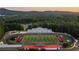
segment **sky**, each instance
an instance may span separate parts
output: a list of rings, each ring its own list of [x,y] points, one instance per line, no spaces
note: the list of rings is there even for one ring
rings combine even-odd
[[[6,6],[13,7],[49,7],[47,6],[52,7],[79,7],[79,0],[0,0],[0,7],[8,7]]]
[[[7,9],[21,11],[68,11],[75,12],[79,12],[79,0],[0,0],[0,7],[4,7],[5,8],[6,6]],[[9,7],[11,8],[8,8]],[[13,9],[13,7],[14,7],[14,8]],[[20,8],[17,8],[18,7]],[[22,7],[24,8],[21,8]],[[25,8],[26,7],[28,8]],[[29,7],[30,7],[30,8],[29,9]],[[33,9],[33,7],[34,7],[34,8]],[[37,7],[39,8],[36,8]]]
[[[79,12],[79,7],[2,7],[10,10],[23,11],[64,11],[75,12]]]
[[[79,0],[0,0],[0,7],[11,7],[11,8],[6,8],[11,10],[20,10],[20,11],[32,11],[35,10],[35,11],[41,11],[41,10],[45,10],[48,11],[48,10],[52,10],[53,11],[53,10],[58,10],[58,11],[72,11],[72,12],[79,12]],[[1,59],[9,59],[10,58],[10,59],[17,59],[18,58],[18,59],[21,59],[25,57],[26,58],[26,55],[28,59],[32,59],[37,56],[38,59],[43,59],[44,58],[44,59],[48,59],[49,57],[51,57],[51,59],[55,58],[54,59],[59,59],[60,57],[61,59],[79,59],[79,51],[76,52],[70,52],[68,51],[68,52],[42,52],[42,53],[35,52],[33,53],[33,52],[31,52],[29,53],[27,52],[27,53],[26,52],[20,52],[18,53],[16,51],[12,53],[12,52],[8,52],[7,54],[6,52],[0,52],[1,55],[0,57]],[[51,8],[12,8],[12,7],[51,7]],[[60,8],[60,7],[69,7],[69,8]],[[70,8],[70,7],[76,7],[76,8]],[[56,8],[56,7],[59,7],[59,8]],[[55,7],[54,9],[53,7]],[[6,56],[4,57],[4,55]],[[19,56],[21,56],[20,58]],[[15,56],[15,57],[12,57]],[[40,57],[40,56],[42,56]],[[28,55],[28,56],[27,55]],[[53,56],[53,57],[52,57]],[[38,57],[39,57],[39,58]]]

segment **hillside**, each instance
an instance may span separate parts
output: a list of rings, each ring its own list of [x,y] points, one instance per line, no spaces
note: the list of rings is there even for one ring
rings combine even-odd
[[[28,15],[32,16],[31,15],[35,16],[38,15],[36,16],[41,15],[49,15],[47,16],[52,15],[57,15],[55,16],[60,15],[79,15],[79,12],[73,12],[61,11],[43,11],[45,12],[37,11],[17,11],[9,10],[4,8],[0,8],[0,15],[5,15],[14,16],[18,15],[25,16],[30,16]]]
[[[1,23],[0,27],[4,27],[3,26],[5,27],[0,29],[3,30],[4,29],[3,33],[4,32],[16,30],[23,30],[25,29],[22,27],[27,26],[27,28],[25,30],[26,30],[30,28],[41,27],[45,28],[49,28],[56,32],[65,32],[70,34],[77,38],[79,38],[79,12],[74,12],[60,11],[43,11],[45,12],[37,11],[17,11],[9,10],[4,8],[0,8],[0,21],[2,24]],[[26,25],[29,24],[31,25]]]

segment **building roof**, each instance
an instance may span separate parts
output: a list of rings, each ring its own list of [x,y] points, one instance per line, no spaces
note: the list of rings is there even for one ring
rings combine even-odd
[[[29,29],[28,28],[27,33],[52,33],[54,32],[50,29],[38,27],[39,28],[35,28]]]

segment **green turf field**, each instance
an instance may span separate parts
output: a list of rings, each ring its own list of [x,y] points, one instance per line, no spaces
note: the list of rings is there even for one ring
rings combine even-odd
[[[25,37],[24,35],[24,40],[35,42],[45,42],[57,40],[56,36],[54,35],[26,35]]]
[[[60,33],[54,33],[52,34],[29,34],[23,35],[23,38],[21,42],[17,43],[16,40],[17,37],[13,38],[10,39],[12,40],[7,41],[11,44],[12,43],[13,44],[17,44],[28,45],[32,45],[42,43],[46,45],[62,45],[63,43],[58,40],[57,36],[62,36],[64,40],[64,43],[68,43],[70,46],[73,42],[70,41],[72,40],[71,37],[63,33],[64,34]],[[21,35],[20,34],[20,36],[21,36]]]
[[[50,43],[55,44],[56,44],[56,46],[58,41],[56,35],[52,35],[42,34],[35,34],[37,35],[33,34],[35,35],[25,35],[23,39],[24,43],[24,44],[35,43],[39,43],[39,42],[43,43],[47,43],[52,44]]]

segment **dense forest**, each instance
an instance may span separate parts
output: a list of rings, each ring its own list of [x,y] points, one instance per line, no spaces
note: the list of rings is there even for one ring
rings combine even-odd
[[[27,28],[25,30],[29,29],[30,28],[40,27],[49,28],[56,32],[63,32],[68,33],[72,35],[76,38],[79,38],[79,13],[72,12],[58,11],[47,11],[43,12],[33,11],[26,12],[18,11],[14,11],[3,9],[1,9],[0,12],[0,38],[6,33],[4,32],[15,30],[24,30],[24,27],[24,26],[21,25],[25,25],[26,28],[27,25]]]

